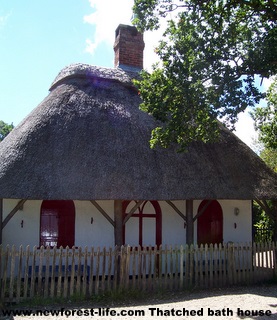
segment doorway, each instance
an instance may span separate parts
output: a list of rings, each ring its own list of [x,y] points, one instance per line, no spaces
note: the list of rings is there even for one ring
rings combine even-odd
[[[56,246],[58,247],[62,246],[64,247],[68,246],[70,247],[74,246],[75,234],[75,208],[73,200],[44,200],[41,205],[40,222],[40,246],[48,246],[52,247]]]
[[[207,200],[203,200],[199,206],[198,211],[199,212],[205,208],[204,212],[201,214],[197,220],[197,240],[198,244],[208,244],[223,243],[223,212],[221,206],[218,201],[214,200],[211,201]]]

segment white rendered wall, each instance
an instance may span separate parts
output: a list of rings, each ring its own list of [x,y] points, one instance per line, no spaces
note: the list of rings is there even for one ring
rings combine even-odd
[[[75,205],[76,212],[75,227],[75,245],[83,247],[86,246],[91,247],[91,246],[103,248],[104,247],[114,247],[114,229],[112,225],[108,221],[95,207],[91,202],[87,201],[74,201]],[[113,201],[97,201],[97,202],[113,220],[114,203]],[[91,218],[93,218],[93,224],[92,222]]]
[[[88,201],[74,201],[76,211],[75,226],[75,246],[113,247],[114,245],[114,231],[113,227],[103,215]],[[19,210],[11,219],[3,230],[3,245],[9,244],[18,246],[22,244],[23,246],[30,245],[31,247],[39,245],[40,215],[40,208],[42,201],[36,200],[27,200],[24,205],[23,210]],[[220,200],[219,202],[223,211],[223,229],[224,243],[230,242],[250,242],[252,239],[252,208],[251,201],[231,200]],[[184,245],[186,241],[186,230],[184,227],[184,220],[164,201],[159,201],[162,214],[162,244],[175,245]],[[135,219],[130,219],[129,224],[129,234],[126,235],[126,242],[133,242],[129,245],[136,245],[135,236],[135,230],[138,230]],[[3,204],[3,219],[15,207],[19,200],[9,199],[4,199]],[[113,220],[114,201],[96,201],[106,212]],[[149,226],[149,233],[147,240],[151,246],[154,238],[153,232],[154,225],[152,220]],[[185,201],[173,201],[177,208],[185,214]],[[194,201],[194,217],[196,214],[201,201]],[[194,235],[195,243],[197,243],[197,220],[194,224]],[[234,213],[234,208],[239,208],[239,214],[237,217]],[[23,220],[23,227],[20,226]]]
[[[30,245],[31,248],[35,246],[39,246],[39,239],[40,217],[40,211],[41,201],[34,200],[30,200],[25,202],[23,206],[23,210],[18,210],[15,214],[7,224],[3,230],[3,245],[14,245],[18,246],[22,245],[25,246]],[[19,199],[4,199],[3,204],[3,220],[12,211],[19,201]],[[22,221],[23,221],[23,225],[21,226]]]
[[[186,230],[184,226],[185,221],[180,216],[171,206],[164,201],[161,201],[160,204],[162,211],[162,243],[170,245],[184,245],[186,241]],[[185,215],[185,211],[186,205],[185,201],[172,201],[177,208]]]
[[[224,242],[248,242],[252,241],[252,201],[241,201],[229,200],[225,200],[220,202],[224,213],[223,228]],[[239,208],[239,213],[237,216],[233,213],[235,208]]]

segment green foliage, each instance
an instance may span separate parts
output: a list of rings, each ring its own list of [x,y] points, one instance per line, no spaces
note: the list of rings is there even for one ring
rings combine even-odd
[[[257,242],[263,242],[263,243],[272,241],[274,232],[274,221],[271,216],[262,209],[257,202],[253,201],[253,225],[255,230],[254,237],[255,235],[254,241]],[[272,208],[272,204],[269,200],[268,202],[269,208]]]
[[[274,170],[277,174],[277,149],[267,148],[265,148],[265,149],[261,151],[260,156],[270,168]]]
[[[11,132],[14,127],[13,124],[8,124],[4,122],[1,119],[0,122],[0,141],[1,141]]]
[[[276,88],[277,82],[276,78],[269,90],[269,102],[267,106],[263,108],[257,108],[252,115],[256,124],[256,128],[259,132],[259,140],[263,143],[264,147],[260,154],[260,156],[271,169],[277,172],[277,164],[276,131],[277,120],[276,113],[277,102],[276,95]],[[274,239],[277,240],[277,218],[277,213],[273,203],[273,201],[264,201],[264,207],[254,202],[253,212],[254,224],[256,231],[255,241],[259,241],[263,242]]]
[[[134,11],[136,18],[134,23],[142,30],[158,28],[160,19],[176,9],[180,11],[174,21],[170,20],[163,39],[157,49],[157,53],[161,60],[161,65],[154,65],[152,74],[143,72],[141,81],[136,82],[143,102],[141,108],[161,121],[161,125],[152,132],[151,146],[159,145],[166,147],[172,142],[177,142],[183,151],[191,141],[214,141],[218,135],[217,118],[222,121],[232,130],[239,114],[248,107],[253,107],[264,97],[255,84],[256,76],[267,77],[277,73],[277,35],[276,26],[277,6],[269,1],[230,1],[222,0],[216,1],[174,0],[135,0]]]
[[[266,107],[260,107],[255,110],[252,114],[255,121],[256,128],[259,132],[260,137],[259,138],[261,142],[263,142],[266,148],[272,149],[277,151],[277,77],[275,77],[273,82],[270,87],[267,94],[267,99],[268,103]],[[275,161],[275,169],[277,167]],[[269,150],[266,151],[269,152]]]

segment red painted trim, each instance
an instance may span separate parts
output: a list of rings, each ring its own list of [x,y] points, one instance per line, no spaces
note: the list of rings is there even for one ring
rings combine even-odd
[[[198,244],[223,243],[223,212],[221,206],[217,200],[213,200],[199,217],[197,220],[197,240]],[[206,204],[207,204],[208,200],[203,200],[199,206],[198,211],[199,213]]]
[[[40,216],[40,246],[46,244],[47,238],[49,242],[56,243],[58,247],[62,246],[64,247],[68,246],[70,247],[74,246],[75,238],[75,206],[73,200],[44,200],[41,205]],[[49,227],[49,236],[47,237],[42,234]],[[58,236],[51,236],[51,232],[56,233]]]
[[[139,212],[140,213],[135,213],[131,216],[139,218],[139,241],[138,245],[142,246],[143,240],[143,219],[148,218],[155,218],[156,220],[156,245],[159,246],[162,244],[162,218],[161,209],[159,204],[158,201],[150,201],[154,209],[155,213],[149,213],[151,214],[145,213],[143,211],[145,206],[148,201],[146,201],[138,208]],[[122,207],[123,213],[123,220],[127,215],[126,209],[131,201],[123,201]],[[125,239],[125,224],[123,227],[123,240],[124,244],[126,244]]]

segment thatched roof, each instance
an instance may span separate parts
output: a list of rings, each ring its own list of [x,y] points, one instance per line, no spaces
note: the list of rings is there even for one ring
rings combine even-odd
[[[155,120],[147,114],[139,110],[140,99],[131,82],[132,75],[118,69],[100,68],[79,64],[70,66],[62,70],[52,85],[49,94],[41,104],[14,129],[0,145],[0,198],[49,199],[78,199],[82,200],[99,199],[155,199],[160,200],[173,199],[252,199],[256,197],[262,199],[277,198],[277,176],[260,159],[256,154],[233,134],[222,127],[220,141],[212,144],[195,143],[190,146],[188,152],[181,154],[176,152],[174,148],[150,150],[149,145],[150,132],[155,126]]]

